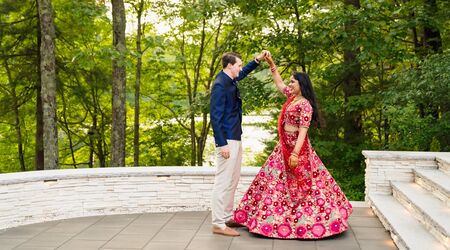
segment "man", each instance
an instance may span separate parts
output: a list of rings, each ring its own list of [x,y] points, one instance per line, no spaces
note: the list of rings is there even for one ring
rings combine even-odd
[[[264,59],[268,51],[264,51],[242,69],[242,60],[239,54],[231,52],[223,54],[222,59],[223,70],[217,75],[212,87],[210,103],[210,118],[213,129],[216,149],[216,171],[212,199],[212,217],[213,233],[229,236],[239,236],[239,232],[229,227],[236,226],[232,219],[232,213],[234,202],[234,195],[240,177],[240,173],[242,158],[242,148],[241,139],[242,129],[241,125],[242,121],[242,101],[240,97],[238,86],[238,81],[244,78],[259,65],[260,61]]]

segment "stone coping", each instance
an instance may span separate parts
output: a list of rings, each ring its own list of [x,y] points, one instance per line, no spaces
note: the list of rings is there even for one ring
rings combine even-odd
[[[50,181],[84,178],[130,177],[140,177],[151,176],[164,177],[173,175],[176,176],[211,176],[215,175],[216,167],[165,167],[154,166],[150,167],[119,167],[97,168],[67,169],[20,172],[0,174],[0,185],[5,185],[39,181]],[[242,167],[241,172],[241,176],[254,176],[260,169],[260,167]]]
[[[443,162],[447,164],[450,164],[450,153],[448,153],[446,154],[437,156],[436,159],[441,162]]]
[[[216,167],[123,167],[114,168],[71,169],[36,171],[0,174],[0,225],[0,229],[14,227],[22,225],[69,218],[118,214],[150,213],[158,212],[202,211],[209,210]],[[239,201],[260,169],[259,167],[243,167],[239,184],[236,191],[235,204]],[[357,207],[363,207],[368,206],[363,202],[351,202]]]
[[[0,174],[0,225],[0,229],[41,222],[69,218],[103,215],[161,212],[196,211],[209,210],[216,168],[212,167],[122,167],[114,168],[94,168],[50,170]],[[236,191],[235,203],[241,198],[260,168],[254,167],[243,167],[240,182]]]
[[[371,159],[394,160],[428,160],[433,161],[439,158],[445,161],[450,162],[450,152],[422,152],[416,151],[418,152],[412,151],[385,151],[367,150],[363,150],[362,153],[367,159]]]

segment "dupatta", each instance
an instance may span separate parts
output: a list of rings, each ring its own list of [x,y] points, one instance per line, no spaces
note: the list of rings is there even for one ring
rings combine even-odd
[[[283,106],[282,110],[281,110],[278,122],[278,130],[280,141],[283,156],[286,166],[288,163],[289,157],[291,153],[288,149],[287,146],[285,137],[283,132],[284,128],[283,129],[284,122],[284,118],[287,107],[290,103],[294,100],[295,96],[290,97],[292,98],[288,98],[288,99]]]
[[[288,99],[283,106],[282,110],[281,110],[278,122],[278,130],[280,141],[281,149],[284,161],[288,169],[290,169],[289,164],[289,158],[292,152],[293,148],[289,149],[287,145],[287,140],[286,140],[283,126],[284,124],[284,119],[286,110],[290,103],[294,100],[295,96],[288,98]],[[309,140],[308,136],[306,136],[302,146],[300,147],[300,151],[298,155],[298,162],[297,167],[292,170],[298,175],[302,169],[310,170],[309,161],[309,156],[308,149],[309,145]]]

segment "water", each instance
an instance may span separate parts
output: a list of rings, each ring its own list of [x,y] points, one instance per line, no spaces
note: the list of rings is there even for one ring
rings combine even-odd
[[[263,151],[265,147],[264,141],[276,138],[276,135],[271,133],[267,130],[260,126],[255,125],[257,124],[266,123],[272,120],[273,118],[267,115],[268,116],[243,116],[243,132],[242,136],[243,156],[243,166],[250,166],[253,161],[254,163],[254,157]],[[208,136],[208,137],[205,149],[205,155],[204,166],[210,166],[214,165],[215,155],[214,156],[215,148],[214,140],[213,136]]]

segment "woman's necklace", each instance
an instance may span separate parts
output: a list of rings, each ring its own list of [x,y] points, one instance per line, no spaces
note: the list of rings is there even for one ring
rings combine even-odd
[[[296,102],[303,98],[303,97],[301,94],[300,96],[296,96],[293,100],[292,102]]]

